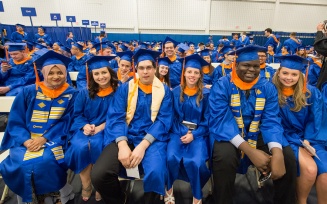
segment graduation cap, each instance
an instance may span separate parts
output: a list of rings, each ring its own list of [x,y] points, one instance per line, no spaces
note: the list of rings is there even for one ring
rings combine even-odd
[[[26,42],[28,49],[32,50],[35,46],[36,44],[36,43],[32,41],[28,41]]]
[[[311,46],[309,45],[305,47],[306,50],[310,50],[311,48]]]
[[[148,50],[144,49],[140,49],[134,54],[134,58],[136,63],[137,64],[142,61],[149,60],[155,62],[161,53],[156,51]]]
[[[64,45],[59,41],[53,43],[56,44],[61,47],[62,46]]]
[[[24,29],[25,27],[25,25],[17,23],[16,26],[19,27],[20,27]]]
[[[120,46],[119,44],[119,48],[123,49],[121,50],[123,51],[127,51],[128,49],[128,48],[125,44],[121,44]]]
[[[148,48],[148,44],[145,42],[141,42],[139,46],[139,49],[147,49]]]
[[[290,50],[289,46],[285,45],[283,46],[287,51],[288,53]]]
[[[298,52],[300,50],[305,50],[305,47],[301,45],[297,47]]]
[[[197,54],[193,54],[188,56],[184,58],[185,62],[185,66],[183,67],[188,68],[188,67],[192,68],[195,68],[200,70],[204,67],[209,65],[210,64]]]
[[[97,52],[98,52],[104,49],[109,47],[107,41],[103,42],[93,44],[93,47],[91,48],[95,48]]]
[[[188,47],[188,46],[183,43],[181,43],[177,45],[178,47],[178,51],[182,53],[183,53],[191,48]]]
[[[161,65],[168,66],[173,63],[171,61],[168,57],[162,57],[164,58],[160,58],[159,57],[158,62],[159,67]]]
[[[219,51],[224,55],[228,53],[228,52],[233,51],[233,46],[230,46],[226,45]]]
[[[168,43],[173,43],[175,49],[176,45],[177,47],[178,42],[167,36],[163,42],[164,45]]]
[[[64,46],[60,46],[60,49],[69,53],[71,53],[71,49],[68,47]]]
[[[200,56],[202,57],[206,56],[210,56],[210,54],[211,50],[209,49],[205,49],[201,51],[200,52]]]
[[[269,44],[267,45],[273,48],[275,47],[273,44]]]
[[[119,52],[118,51],[117,56],[119,56],[121,60],[125,60],[131,62],[132,62],[133,52],[131,51],[126,51],[124,52]]]
[[[106,32],[104,31],[100,31],[100,34],[106,34]]]
[[[244,47],[230,53],[228,54],[231,55],[235,55],[237,56],[236,61],[237,63],[247,61],[259,60],[258,53],[258,51],[261,51],[267,49],[264,47],[252,45],[250,45],[245,47]]]
[[[282,56],[277,56],[276,59],[277,57],[280,61],[280,67],[284,67],[289,69],[302,71],[304,66],[305,65],[309,63],[309,61],[305,58],[303,58],[297,55],[286,55]]]
[[[79,44],[81,43],[75,42],[75,43],[71,45],[75,47],[76,47],[80,50],[83,50],[83,45]]]
[[[45,32],[47,30],[42,26],[37,27],[40,28]]]
[[[51,50],[43,49],[36,51],[35,54],[39,55],[39,58],[38,58],[32,62],[35,63],[36,68],[40,70],[42,70],[43,67],[49,65],[54,65],[56,64],[63,65],[67,68],[69,63],[72,61],[71,59],[62,55]]]
[[[90,58],[85,62],[87,66],[88,70],[88,72],[91,72],[93,70],[105,67],[110,67],[110,65],[109,61],[115,58],[115,56],[94,56]]]
[[[26,46],[26,43],[6,43],[5,45],[9,46],[8,49],[9,52],[18,51],[20,51],[25,50]]]

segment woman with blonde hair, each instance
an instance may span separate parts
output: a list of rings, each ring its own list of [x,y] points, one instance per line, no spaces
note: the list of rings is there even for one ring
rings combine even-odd
[[[307,77],[302,74],[303,65],[308,63],[307,60],[295,55],[290,56],[283,56],[279,57],[281,64],[279,68],[274,76],[273,81],[278,91],[278,100],[280,108],[280,116],[282,120],[282,125],[284,129],[284,135],[292,148],[296,156],[298,168],[297,187],[297,196],[299,204],[303,204],[307,203],[307,199],[313,185],[316,183],[317,196],[319,204],[325,203],[327,199],[327,170],[327,151],[325,150],[326,136],[326,132],[321,131],[321,128],[327,125],[322,123],[323,102],[321,94],[317,88],[307,84]]]

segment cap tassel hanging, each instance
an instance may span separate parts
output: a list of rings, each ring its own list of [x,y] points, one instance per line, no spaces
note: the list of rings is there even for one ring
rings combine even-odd
[[[36,83],[35,81],[36,86],[36,90],[38,90],[38,88],[40,81],[39,76],[37,70],[37,68],[35,63],[34,61],[33,65],[36,78]]]
[[[181,82],[180,84],[181,84],[182,87],[184,84],[184,77],[185,65],[185,61],[186,61],[184,56],[183,61],[182,69],[181,80],[180,78]]]
[[[7,63],[9,60],[8,50],[6,46],[5,49],[5,53]]]
[[[307,88],[308,74],[309,66],[310,64],[309,61],[307,66],[305,75],[304,80],[303,88],[302,92],[305,93],[307,92]]]
[[[133,78],[135,84],[137,80],[136,79],[135,65],[134,62],[134,55],[132,58],[132,64],[133,74]]]
[[[87,88],[89,88],[89,70],[88,72],[89,68],[88,70],[88,64],[86,61],[86,76],[87,84]]]
[[[236,52],[234,56],[235,56],[233,63],[232,61],[232,69],[231,82],[234,82],[237,74],[236,71],[236,57],[237,59]]]

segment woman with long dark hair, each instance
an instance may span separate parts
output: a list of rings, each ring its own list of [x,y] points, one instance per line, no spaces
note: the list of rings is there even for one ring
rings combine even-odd
[[[89,70],[88,75],[88,89],[81,90],[74,104],[74,121],[70,129],[71,135],[68,149],[66,153],[66,161],[71,170],[80,175],[82,183],[82,198],[85,202],[90,198],[92,191],[92,187],[90,175],[92,167],[101,153],[103,148],[104,132],[107,111],[116,91],[118,84],[118,80],[116,74],[109,66],[109,60],[114,58],[114,56],[94,56],[87,61],[86,63]],[[101,200],[100,194],[96,193],[95,199],[98,201]]]
[[[157,65],[155,76],[161,81],[169,87],[170,87],[169,70],[169,65],[172,64],[168,57],[158,58],[158,67]]]

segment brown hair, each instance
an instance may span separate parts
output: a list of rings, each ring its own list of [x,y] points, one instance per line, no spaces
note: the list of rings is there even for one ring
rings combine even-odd
[[[306,106],[310,105],[308,104],[307,103],[307,98],[310,98],[311,94],[311,92],[307,89],[306,93],[303,93],[303,86],[306,86],[306,84],[304,84],[304,78],[303,74],[299,71],[300,72],[298,81],[293,87],[294,91],[293,95],[294,107],[290,109],[292,110],[290,111],[298,112],[303,108]],[[280,107],[287,105],[285,97],[282,92],[284,87],[284,86],[280,81],[278,76],[282,67],[280,67],[276,72],[272,80],[276,87],[278,92],[278,102]]]
[[[168,71],[166,75],[164,76],[164,80],[165,84],[169,87],[171,87],[169,70],[169,66],[168,68]],[[159,64],[156,68],[156,72],[155,75],[159,80],[160,78],[159,69],[160,65]]]
[[[200,102],[203,98],[203,74],[202,70],[200,70],[200,74],[201,76],[196,84],[196,86],[198,89],[197,93],[195,94],[197,94],[196,103],[199,107],[200,106]],[[180,99],[181,102],[184,102],[184,90],[186,86],[186,83],[185,76],[182,77],[182,82],[180,86],[181,86]],[[182,75],[183,75],[186,69],[185,69],[183,73],[182,71]]]
[[[89,85],[88,83],[89,97],[92,99],[94,99],[96,95],[99,91],[100,87],[99,86],[94,80],[93,76],[92,71],[90,73],[86,73],[89,74]],[[113,88],[113,92],[115,92],[117,90],[118,86],[118,78],[116,72],[114,71],[109,67],[107,67],[107,68],[109,72],[111,77],[109,82],[111,87]]]

